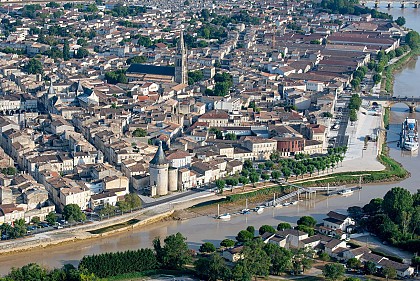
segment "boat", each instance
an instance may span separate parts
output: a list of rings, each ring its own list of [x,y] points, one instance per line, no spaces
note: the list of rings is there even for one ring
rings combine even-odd
[[[219,214],[218,219],[225,220],[230,220],[231,219],[231,215],[228,213],[224,214],[220,215]]]
[[[229,220],[231,219],[231,215],[229,213],[221,214],[220,216],[220,206],[218,203],[218,214],[216,218],[218,219],[225,220]]]
[[[407,117],[402,124],[401,133],[400,147],[406,150],[410,151],[414,151],[418,150],[419,146],[418,135],[418,124],[416,119],[412,119]]]
[[[286,202],[282,204],[282,206],[286,206],[284,207],[291,205],[291,203],[290,202]]]
[[[293,201],[289,203],[292,205],[297,205],[298,203],[297,199],[296,201]]]
[[[344,196],[353,194],[353,190],[349,189],[346,189],[341,191],[340,190],[339,194]]]
[[[246,208],[240,211],[242,212],[239,213],[244,214],[250,214],[251,210],[250,212],[250,209]]]
[[[260,214],[264,212],[264,207],[262,206],[258,206],[255,208],[255,212],[258,214]]]

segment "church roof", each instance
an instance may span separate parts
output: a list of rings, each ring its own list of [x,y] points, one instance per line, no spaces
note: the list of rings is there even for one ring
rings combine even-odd
[[[175,67],[171,66],[159,66],[143,64],[133,64],[127,69],[127,73],[136,73],[147,74],[160,75],[171,76],[175,76]]]
[[[149,164],[158,165],[167,164],[169,163],[166,157],[162,147],[162,143],[160,141],[159,146],[159,147],[155,155],[151,161],[150,160]]]

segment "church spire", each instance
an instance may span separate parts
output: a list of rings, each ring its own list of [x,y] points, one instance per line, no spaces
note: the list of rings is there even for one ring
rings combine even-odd
[[[186,84],[188,83],[187,72],[187,52],[184,40],[183,31],[181,29],[180,36],[177,46],[177,50],[175,66],[175,82],[179,83],[180,84]]]
[[[177,45],[178,52],[180,53],[184,53],[185,51],[185,45],[184,41],[183,30],[180,31],[180,36],[179,41]]]
[[[53,95],[55,94],[55,90],[54,89],[52,80],[50,80],[50,85],[47,92],[49,95]]]

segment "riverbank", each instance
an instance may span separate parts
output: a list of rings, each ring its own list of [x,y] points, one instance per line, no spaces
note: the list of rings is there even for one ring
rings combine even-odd
[[[413,59],[417,58],[420,54],[420,48],[415,48],[417,49],[412,50],[407,54],[402,56],[398,61],[384,68],[385,80],[384,89],[387,93],[391,94],[393,93],[395,74],[396,72],[401,70],[408,63]]]

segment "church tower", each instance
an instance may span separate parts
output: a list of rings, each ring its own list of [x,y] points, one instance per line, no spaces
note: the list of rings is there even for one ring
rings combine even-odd
[[[152,197],[157,195],[160,196],[168,194],[169,166],[169,163],[165,155],[162,147],[162,143],[160,141],[159,147],[153,159],[149,163],[150,183],[151,193]]]
[[[188,84],[187,71],[187,52],[183,36],[183,32],[182,29],[180,35],[180,39],[178,42],[177,47],[177,51],[175,65],[175,82],[179,83],[180,84]]]

